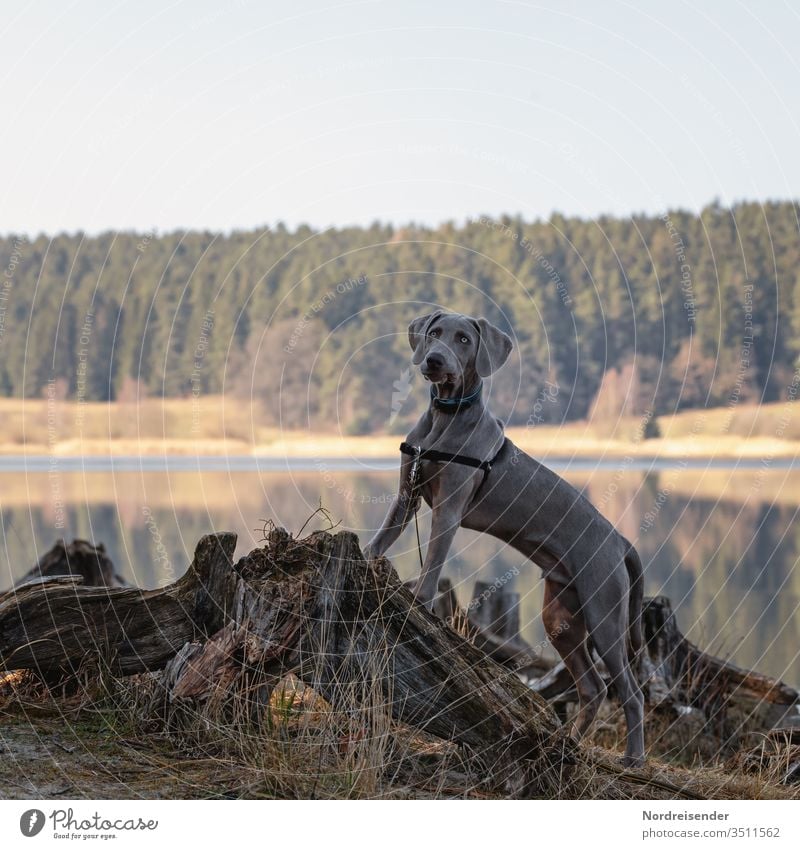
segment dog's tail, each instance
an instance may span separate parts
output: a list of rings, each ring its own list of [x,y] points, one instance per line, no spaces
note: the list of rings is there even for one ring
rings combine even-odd
[[[644,587],[643,566],[637,550],[630,544],[624,559],[630,582],[629,599],[629,655],[632,662],[636,660],[643,647],[642,614]]]

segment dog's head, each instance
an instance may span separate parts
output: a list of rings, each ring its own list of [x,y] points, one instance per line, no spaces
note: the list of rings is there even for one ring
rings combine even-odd
[[[413,351],[412,363],[421,367],[421,372],[425,378],[435,384],[447,384],[459,389],[468,389],[474,384],[476,377],[487,377],[503,365],[511,352],[512,342],[508,335],[483,318],[475,319],[468,316],[437,311],[420,317],[411,322],[408,329],[409,342]]]

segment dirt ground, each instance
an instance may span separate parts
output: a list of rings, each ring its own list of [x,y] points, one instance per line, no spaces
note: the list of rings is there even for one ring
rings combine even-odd
[[[72,720],[57,716],[45,717],[2,715],[0,719],[0,799],[136,799],[257,798],[264,795],[257,773],[241,764],[232,764],[209,758],[191,758],[169,750],[168,746],[158,749],[121,736],[102,721]]]

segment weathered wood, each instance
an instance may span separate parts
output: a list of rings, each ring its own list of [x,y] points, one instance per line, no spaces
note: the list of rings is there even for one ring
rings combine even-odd
[[[466,613],[459,605],[456,592],[448,578],[440,578],[438,582],[438,590],[433,602],[433,612],[439,618],[445,621],[451,622],[456,619],[466,619]],[[416,584],[416,579],[405,581],[403,585],[412,593]]]
[[[489,774],[504,777],[516,793],[551,792],[567,777],[573,744],[561,734],[559,722],[543,699],[415,601],[385,558],[371,565],[364,562],[355,535],[343,531],[334,536],[319,531],[299,543],[280,530],[271,532],[267,546],[241,559],[234,568],[241,577],[228,626],[211,640],[175,660],[167,670],[174,700],[212,698],[221,680],[230,681],[233,669],[250,675],[249,684],[268,688],[291,671],[335,707],[348,712],[360,703],[381,704],[397,720],[444,739],[457,741],[479,755]]]
[[[114,565],[108,556],[102,543],[96,546],[85,540],[77,539],[68,544],[62,539],[43,555],[32,569],[16,583],[17,587],[33,581],[66,576],[79,576],[85,586],[126,587],[131,585],[115,572]]]
[[[558,662],[542,676],[530,682],[531,688],[547,699],[562,702],[568,702],[577,701],[577,690],[573,679],[563,662]]]
[[[220,698],[236,681],[245,680],[256,707],[265,705],[272,686],[291,672],[343,713],[363,704],[389,712],[396,720],[467,747],[486,773],[516,795],[555,794],[565,789],[576,750],[547,703],[473,644],[414,601],[386,559],[367,565],[354,534],[318,532],[298,542],[281,529],[271,531],[267,545],[230,564],[236,536],[224,533],[201,539],[188,574],[167,589],[148,592],[56,584],[25,587],[0,597],[0,656],[6,669],[27,668],[54,673],[75,668],[88,657],[100,656],[122,674],[162,667],[171,705]]]
[[[728,737],[723,728],[728,711],[733,706],[743,707],[749,724],[768,728],[786,714],[785,709],[800,703],[799,692],[783,682],[755,671],[743,669],[725,660],[706,653],[686,638],[679,629],[669,598],[662,596],[644,599],[643,626],[646,649],[640,656],[636,669],[647,702],[653,706],[673,709],[684,705],[702,710],[707,720],[718,725],[720,737]],[[561,662],[531,685],[541,696],[558,704],[577,701],[577,692],[565,665]],[[603,666],[598,661],[597,666],[609,687],[610,682]],[[757,709],[764,705],[773,706],[776,710],[762,711]],[[737,734],[741,729],[741,719],[733,724]]]
[[[459,604],[455,590],[449,578],[439,578],[438,592],[434,600],[433,613],[471,641],[497,662],[513,670],[523,678],[539,677],[553,667],[554,661],[544,657],[519,635],[519,595],[479,581],[475,585],[472,602],[464,609]],[[416,580],[405,581],[404,586],[413,592]],[[493,600],[491,604],[486,601],[490,596]]]
[[[492,632],[499,637],[506,639],[513,639],[519,636],[520,625],[519,614],[520,594],[507,591],[497,584],[477,580],[474,585],[473,597],[468,607],[468,613],[471,621],[478,627]]]
[[[32,669],[47,679],[75,669],[91,657],[104,662],[117,674],[130,674],[163,667],[186,642],[219,630],[227,614],[233,585],[233,574],[230,566],[236,542],[236,534],[223,533],[203,537],[198,544],[193,562],[184,576],[169,587],[149,591],[80,585],[74,576],[53,581],[37,579],[0,595],[0,670]]]
[[[545,658],[520,636],[519,594],[508,591],[496,583],[475,581],[473,597],[467,608],[468,621],[473,628],[472,639],[478,646],[497,661],[524,676],[544,674],[553,666],[552,662]]]
[[[725,660],[706,653],[686,638],[680,631],[669,599],[663,596],[646,599],[643,614],[644,633],[649,663],[647,680],[642,681],[648,694],[655,683],[654,698],[663,699],[665,690],[674,699],[696,707],[705,708],[720,699],[741,698],[781,705],[796,704],[800,698],[798,691],[781,681],[752,670],[743,669]]]
[[[743,747],[730,759],[729,766],[734,769],[765,775],[783,784],[800,784],[800,727],[774,729],[765,734],[761,733],[749,735]]]

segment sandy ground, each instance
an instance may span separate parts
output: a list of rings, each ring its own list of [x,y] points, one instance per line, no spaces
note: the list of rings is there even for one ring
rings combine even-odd
[[[67,400],[0,398],[0,455],[88,456],[159,455],[361,458],[396,458],[402,435],[380,434],[347,436],[338,427],[330,432],[283,430],[267,423],[272,420],[262,404],[211,395],[198,400],[182,398],[144,398],[137,402],[89,403],[81,405]],[[800,451],[800,407],[786,401],[760,405],[740,405],[704,410],[686,410],[654,420],[661,438],[641,439],[644,418],[622,418],[612,421],[574,421],[558,426],[539,423],[508,429],[508,434],[519,448],[539,458],[553,457],[772,458],[796,457]]]
[[[29,442],[22,446],[16,443],[0,443],[0,454],[10,456],[249,456],[275,458],[395,458],[402,437],[389,435],[358,437],[301,433],[288,433],[263,444],[253,445],[243,440],[227,439],[155,439],[151,438],[85,439],[70,439],[49,444]],[[651,439],[639,442],[573,436],[568,431],[552,428],[529,431],[523,428],[510,428],[507,432],[510,439],[521,449],[538,458],[592,457],[597,458],[675,458],[762,459],[795,458],[800,455],[800,441],[766,437],[702,436],[683,438]]]
[[[123,738],[99,719],[95,722],[70,720],[58,715],[26,716],[5,715],[0,718],[0,799],[158,799],[259,797],[258,774],[241,764],[234,764],[206,757],[192,758],[165,749],[156,750],[137,741]]]

